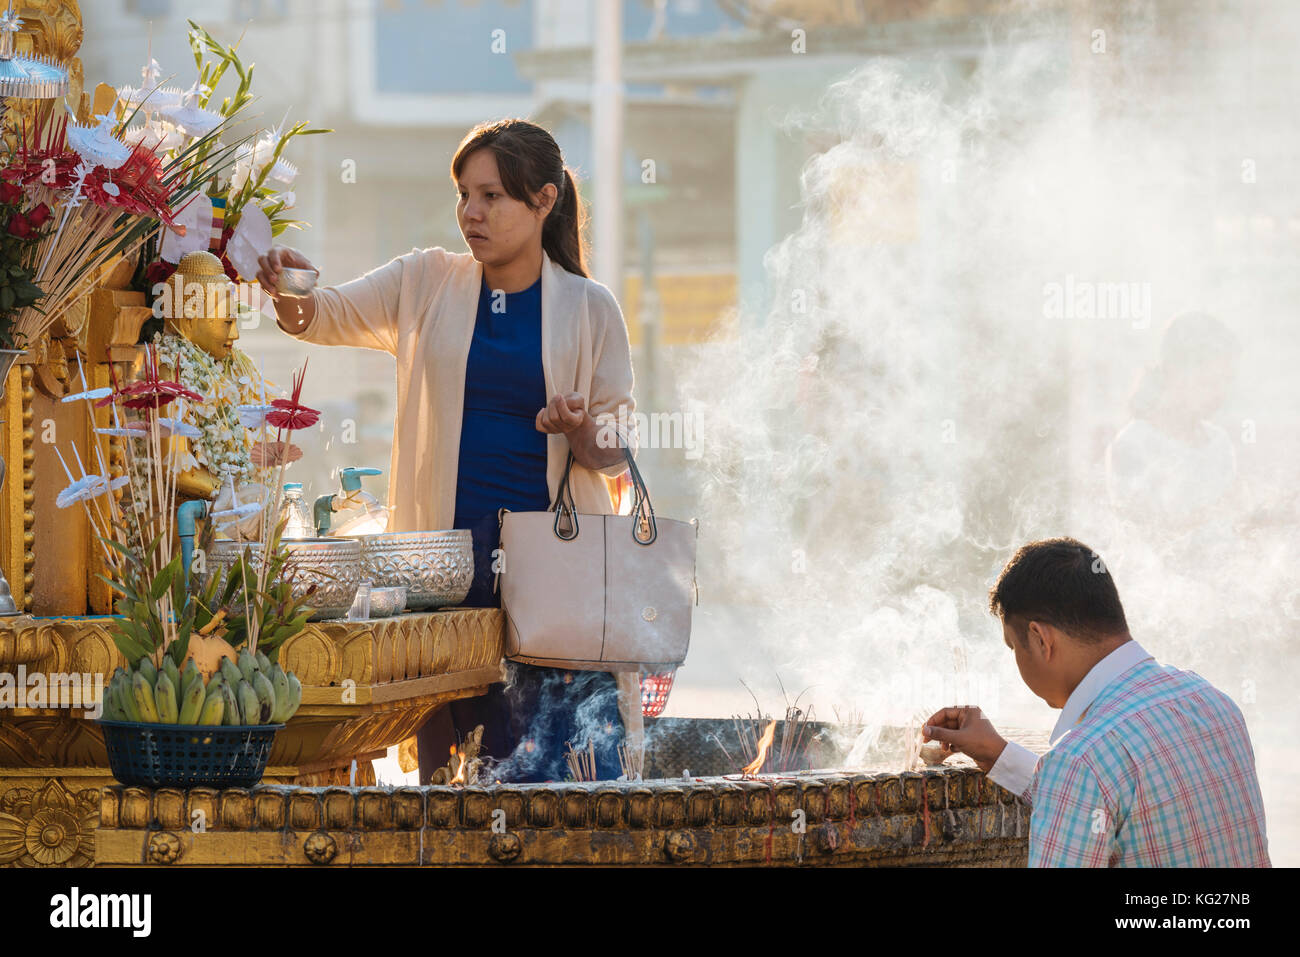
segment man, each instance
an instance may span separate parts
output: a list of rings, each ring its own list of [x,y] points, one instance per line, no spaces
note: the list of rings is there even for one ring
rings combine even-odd
[[[1055,539],[1026,544],[1011,560],[990,592],[990,612],[1001,617],[1005,643],[1013,650],[1022,678],[1031,691],[1062,712],[1051,736],[1052,748],[1042,757],[1003,739],[976,707],[949,707],[932,715],[922,730],[926,740],[938,740],[950,751],[967,753],[994,782],[1022,796],[1031,806],[1029,861],[1030,866],[1269,866],[1263,809],[1250,740],[1242,715],[1230,699],[1198,675],[1158,664],[1131,636],[1113,579],[1097,555],[1074,539]]]

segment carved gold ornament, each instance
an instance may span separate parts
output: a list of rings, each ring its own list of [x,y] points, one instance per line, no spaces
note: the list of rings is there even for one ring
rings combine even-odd
[[[148,846],[148,859],[150,863],[161,864],[172,864],[181,856],[182,848],[179,837],[171,832],[161,831],[151,835]]]
[[[75,797],[55,778],[38,791],[27,788],[19,788],[6,792],[0,805],[0,865],[14,865],[22,867],[82,867],[91,865],[94,855],[94,833],[98,818],[99,792],[95,789],[84,789]]]

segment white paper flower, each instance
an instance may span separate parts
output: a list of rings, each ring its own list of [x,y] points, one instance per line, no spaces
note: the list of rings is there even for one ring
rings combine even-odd
[[[253,502],[235,506],[231,508],[212,512],[211,516],[220,528],[227,526],[258,514],[263,509],[259,503]]]
[[[254,203],[248,203],[244,208],[227,247],[228,258],[244,280],[250,282],[256,277],[259,270],[259,258],[269,252],[273,244],[272,226],[264,211]]]
[[[69,395],[62,398],[62,403],[69,403],[77,401],[84,401],[93,402],[107,397],[113,394],[112,387],[104,387],[106,388],[95,389]]]
[[[91,474],[74,481],[59,493],[56,499],[57,505],[61,510],[123,487],[131,480],[127,475],[110,481],[103,476]]]
[[[268,404],[256,404],[252,405],[240,405],[236,408],[241,424],[248,429],[258,429],[265,425],[267,416],[275,407]]]
[[[137,146],[143,143],[156,155],[160,156],[182,145],[186,139],[174,125],[160,120],[150,122],[140,126],[129,128],[122,136],[127,145]]]
[[[159,425],[163,431],[171,435],[189,439],[199,439],[202,435],[201,429],[177,419],[161,417],[158,421]]]
[[[74,123],[69,123],[66,128],[66,137],[69,144],[81,157],[83,161],[91,166],[101,166],[108,170],[119,169],[130,157],[132,149],[111,133],[114,123],[113,117],[107,114],[102,114],[95,117],[98,122],[95,126],[84,126]]]

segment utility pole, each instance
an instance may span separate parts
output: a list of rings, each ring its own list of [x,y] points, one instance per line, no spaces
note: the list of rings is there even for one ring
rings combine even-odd
[[[594,170],[593,220],[594,232],[594,277],[608,287],[621,303],[623,282],[623,211],[622,160],[624,132],[622,72],[622,0],[594,0],[592,130]]]

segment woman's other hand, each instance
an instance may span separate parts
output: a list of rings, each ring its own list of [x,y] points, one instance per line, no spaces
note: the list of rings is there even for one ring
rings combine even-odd
[[[555,394],[546,407],[539,411],[536,418],[536,426],[539,431],[552,434],[567,434],[580,428],[587,422],[586,398],[579,393],[573,392],[566,395]]]
[[[621,445],[600,441],[601,428],[586,409],[586,398],[579,393],[573,392],[566,395],[556,394],[544,409],[540,410],[536,418],[536,428],[545,433],[566,435],[575,460],[582,467],[594,470],[605,468],[622,461],[624,457]]]

